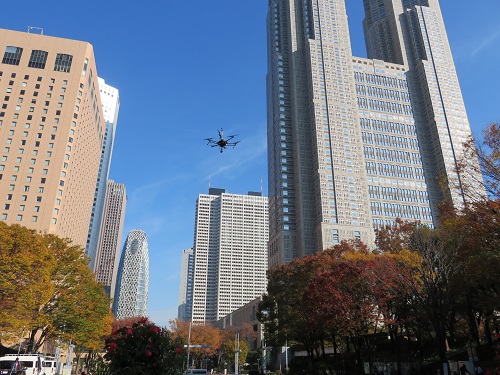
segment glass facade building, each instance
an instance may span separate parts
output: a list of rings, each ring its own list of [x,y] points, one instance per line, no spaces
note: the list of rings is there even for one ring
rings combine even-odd
[[[180,282],[180,286],[178,306],[178,319],[181,321],[188,321],[191,317],[192,301],[192,297],[194,262],[193,249],[185,249],[182,253],[182,260]]]
[[[118,272],[116,289],[114,297],[113,310],[116,319],[122,319],[134,317],[146,317],[148,299],[149,279],[149,253],[147,240],[145,232],[141,230],[133,230],[129,232],[122,251]]]

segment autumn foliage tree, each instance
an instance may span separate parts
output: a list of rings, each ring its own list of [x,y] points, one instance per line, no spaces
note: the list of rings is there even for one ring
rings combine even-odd
[[[38,234],[34,231],[17,225],[9,226],[0,221],[0,303],[2,307],[0,323],[4,332],[10,332],[11,335],[21,334],[23,325],[29,333],[28,352],[36,352],[46,340],[60,338],[66,341],[72,340],[80,345],[96,349],[102,347],[102,338],[111,331],[112,317],[109,306],[109,298],[105,295],[103,287],[97,283],[89,268],[82,249],[77,246],[72,246],[69,241],[50,234]]]
[[[170,329],[172,332],[174,338],[181,338],[187,345],[188,341],[192,345],[203,345],[203,348],[195,348],[191,347],[189,351],[190,358],[190,362],[200,365],[204,362],[203,361],[216,354],[222,343],[221,335],[219,330],[208,324],[206,325],[192,325],[190,330],[190,321],[181,321],[177,319],[170,321]],[[189,335],[189,331],[191,331],[190,338]]]
[[[30,327],[34,324],[46,322],[46,317],[39,312],[40,307],[49,301],[54,292],[54,285],[51,281],[56,265],[56,256],[46,245],[44,238],[33,231],[17,225],[10,226],[0,221],[0,327],[3,332],[12,336],[20,336],[24,326]]]

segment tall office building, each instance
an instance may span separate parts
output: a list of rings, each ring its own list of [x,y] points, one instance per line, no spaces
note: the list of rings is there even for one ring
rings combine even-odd
[[[192,298],[193,276],[194,264],[193,249],[187,249],[182,251],[182,259],[180,281],[180,286],[178,308],[178,319],[181,321],[186,321],[191,318]]]
[[[74,244],[85,246],[88,230],[105,128],[103,117],[93,49],[89,43],[35,34],[0,29],[0,90],[1,94],[0,126],[0,219],[10,224],[16,223],[30,228],[55,234],[72,240]]]
[[[211,188],[208,194],[199,195],[196,206],[194,246],[194,262],[192,316],[193,323],[202,324],[216,321],[265,293],[266,287],[268,224],[268,200],[259,193],[251,193],[247,195],[231,194],[222,189]]]
[[[94,271],[96,280],[104,285],[106,293],[111,297],[115,295],[115,291],[121,241],[125,217],[125,212],[127,200],[125,185],[117,183],[112,180],[108,180],[106,191],[102,221],[100,228],[100,234],[95,257],[95,264]]]
[[[147,240],[145,232],[141,230],[131,230],[128,235],[122,251],[118,272],[116,290],[114,295],[113,312],[117,319],[146,316],[148,299],[149,277],[149,253]]]
[[[396,217],[432,225],[437,223],[439,202],[450,198],[458,207],[464,202],[459,186],[463,177],[456,174],[456,159],[461,156],[462,144],[471,133],[438,1],[434,0],[364,0],[366,17],[363,23],[369,59],[352,56],[347,18],[344,0],[299,1],[295,0],[269,0],[268,27],[268,147],[270,226],[269,265],[274,266],[330,247],[344,239],[358,238],[373,246],[374,229],[394,224]],[[439,180],[449,182],[444,190],[439,187]]]
[[[95,262],[103,215],[105,204],[106,191],[116,130],[117,121],[120,103],[119,96],[119,91],[115,88],[106,84],[103,78],[98,78],[99,88],[103,113],[103,118],[105,122],[105,129],[104,140],[101,153],[101,159],[99,167],[99,172],[95,189],[94,199],[86,247],[86,254],[91,260],[89,266],[95,272]],[[121,235],[119,240],[121,242]]]

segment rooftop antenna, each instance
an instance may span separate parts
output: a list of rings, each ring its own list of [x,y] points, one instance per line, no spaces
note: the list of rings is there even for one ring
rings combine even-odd
[[[208,187],[210,191],[211,185],[211,176],[209,173],[208,182]]]
[[[31,33],[31,30],[36,30],[40,31],[40,35],[43,35],[43,28],[40,27],[28,26],[28,33]]]
[[[260,183],[260,190],[262,196],[263,194],[263,187],[262,178],[261,176]]]

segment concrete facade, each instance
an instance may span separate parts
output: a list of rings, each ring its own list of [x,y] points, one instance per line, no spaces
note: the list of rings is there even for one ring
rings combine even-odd
[[[268,214],[268,202],[266,197],[262,197],[260,193],[251,193],[245,195],[226,193],[224,189],[211,189],[208,194],[200,194],[197,201],[196,208],[195,230],[193,251],[194,259],[192,321],[196,324],[212,323],[232,312],[265,293],[267,282],[266,274],[267,268]]]
[[[112,154],[116,132],[116,128],[120,104],[119,91],[115,88],[106,84],[104,79],[98,78],[103,114],[106,127],[105,131],[98,176],[96,184],[93,206],[85,252],[87,256],[91,258],[89,266],[92,270],[95,270],[95,262],[98,245],[105,206],[106,190],[111,162]]]
[[[120,249],[122,238],[127,200],[125,185],[117,183],[112,180],[108,180],[106,191],[102,221],[99,232],[100,234],[95,257],[95,263],[94,272],[97,281],[103,284],[106,292],[110,297],[115,296],[115,290],[117,277],[118,265],[120,257]]]
[[[76,244],[85,247],[105,130],[93,48],[89,43],[35,34],[0,29],[0,51],[2,59],[0,65],[0,142],[0,219],[10,224],[14,223],[70,239]]]

